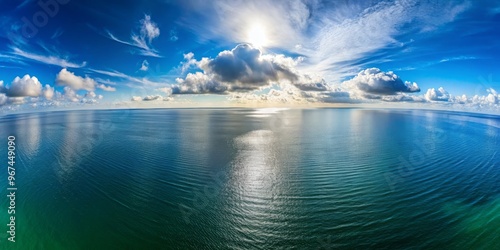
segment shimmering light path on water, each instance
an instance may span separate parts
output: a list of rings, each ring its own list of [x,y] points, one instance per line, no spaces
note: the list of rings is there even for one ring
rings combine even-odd
[[[445,249],[490,249],[500,245],[500,139],[500,117],[493,116],[427,111],[396,111],[351,109],[243,110],[229,109],[209,110],[156,110],[75,111],[11,115],[0,118],[0,139],[6,144],[8,135],[15,135],[17,146],[17,243],[6,244],[6,227],[0,231],[0,249],[259,249],[384,248]],[[1,207],[0,225],[7,225],[6,170],[0,172]],[[0,146],[0,156],[7,156],[6,146]]]

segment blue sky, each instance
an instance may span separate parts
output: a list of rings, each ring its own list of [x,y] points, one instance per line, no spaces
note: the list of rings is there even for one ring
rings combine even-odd
[[[173,1],[164,0],[140,1],[40,0],[9,1],[1,0],[0,5],[0,104],[2,110],[11,110],[77,104],[110,106],[125,102],[137,105],[148,102],[166,106],[189,99],[189,103],[215,102],[252,104],[263,103],[273,104],[386,103],[396,106],[402,103],[413,103],[498,110],[499,103],[500,77],[500,1],[449,1],[431,0],[359,1],[352,0],[336,1],[305,0],[299,1],[203,1],[199,0]]]

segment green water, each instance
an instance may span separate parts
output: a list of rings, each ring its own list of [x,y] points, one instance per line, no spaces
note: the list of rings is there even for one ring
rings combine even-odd
[[[500,117],[429,111],[398,111],[353,109],[241,110],[230,109],[210,110],[154,110],[76,111],[12,115],[0,117],[0,155],[5,157],[0,176],[1,203],[0,208],[0,249],[339,249],[493,249],[500,244],[500,157]],[[9,243],[7,239],[7,142],[8,135],[16,135],[16,243]]]

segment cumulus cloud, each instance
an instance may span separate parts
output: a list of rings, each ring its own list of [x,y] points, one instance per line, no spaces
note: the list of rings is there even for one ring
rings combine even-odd
[[[97,88],[101,89],[105,91],[112,92],[116,91],[116,88],[109,86],[107,86],[103,84],[99,84],[98,86],[97,84]]]
[[[18,105],[24,104],[25,102],[25,97],[9,97],[8,100],[9,104]]]
[[[8,98],[5,94],[1,93],[0,94],[0,106],[4,105],[6,103],[8,99]]]
[[[284,104],[282,103],[291,104],[303,104],[308,102],[307,98],[303,94],[303,92],[296,88],[292,86],[285,86],[281,89],[276,89],[272,88],[268,89],[267,93],[262,93],[258,94],[250,92],[234,92],[229,95],[228,99],[235,102],[243,104],[255,103],[276,104]]]
[[[51,100],[53,97],[55,92],[54,88],[47,84],[43,87],[42,94],[47,100]]]
[[[317,76],[303,75],[299,75],[299,80],[293,85],[303,91],[324,91],[331,90],[329,86],[323,78]]]
[[[230,51],[223,51],[214,59],[202,64],[201,68],[209,74],[213,74],[215,80],[222,82],[230,83],[231,90],[252,90],[267,85],[272,81],[276,81],[281,78],[293,81],[298,79],[297,75],[290,71],[283,62],[285,60],[275,60],[275,57],[269,56],[265,57],[261,55],[261,51],[247,44],[240,44]]]
[[[469,103],[469,100],[465,94],[461,95],[463,96],[455,96],[452,101],[456,103],[463,104]]]
[[[224,93],[228,88],[226,85],[215,80],[210,76],[206,74],[199,72],[193,73],[189,73],[185,79],[177,78],[176,80],[178,84],[173,86],[172,87],[172,94],[192,94],[215,93]]]
[[[495,90],[491,88],[490,87],[487,91],[488,95],[484,96],[474,95],[468,102],[478,105],[496,105],[500,104],[500,94]]]
[[[496,104],[499,103],[500,95],[493,89],[492,88],[488,89],[488,91],[489,93],[487,97],[488,102],[492,104]]]
[[[290,83],[302,90],[313,91],[325,91],[329,88],[325,81],[320,77],[301,74],[296,68],[297,64],[303,59],[301,58],[296,59],[282,55],[263,55],[260,49],[255,48],[248,44],[239,44],[234,49],[220,52],[214,59],[204,58],[199,61],[193,60],[193,53],[184,54],[185,61],[182,65],[183,72],[192,65],[198,66],[204,72],[189,73],[185,79],[177,78],[178,85],[174,87],[174,94],[215,93],[236,92],[246,92],[269,86],[274,83]]]
[[[136,102],[150,102],[159,101],[157,102],[168,101],[173,100],[173,98],[166,96],[168,97],[166,97],[159,95],[148,95],[144,97],[138,96],[133,96],[131,99],[131,101]]]
[[[76,98],[82,98],[81,99],[78,100],[83,103],[91,104],[99,102],[97,101],[104,98],[102,97],[104,96],[95,94],[95,92],[91,91],[90,91],[86,93],[83,98],[79,96]]]
[[[95,98],[98,96],[94,93],[96,92],[90,91],[85,94],[85,98]]]
[[[72,72],[68,71],[65,67],[56,75],[56,83],[60,86],[66,86],[71,88],[71,89],[76,91],[81,90],[94,91],[97,87],[105,91],[115,91],[116,89],[112,87],[103,84],[99,84],[94,80],[88,76],[82,77],[76,75]]]
[[[497,104],[498,102],[498,97],[492,94],[489,94],[486,98],[487,101],[492,104]]]
[[[87,76],[85,78],[78,76],[64,68],[57,74],[56,79],[56,83],[61,86],[67,86],[71,88],[73,90],[84,90],[91,91],[95,90],[97,83],[96,81],[92,79]]]
[[[41,94],[42,90],[42,85],[39,81],[35,76],[31,77],[27,73],[23,78],[17,77],[14,79],[10,86],[7,90],[7,95],[10,97],[24,97],[26,96],[37,97]]]
[[[77,95],[75,91],[70,87],[66,86],[65,88],[64,86],[64,92],[63,97],[68,100],[72,102],[78,102],[80,100],[81,96]]]
[[[360,100],[353,98],[350,93],[341,89],[335,89],[330,91],[321,93],[309,93],[313,99],[314,100],[318,102],[333,103],[356,103],[360,102]]]
[[[290,84],[282,84],[278,90],[274,88],[278,86],[273,86],[266,89],[259,90],[258,92],[235,92],[230,94],[228,99],[240,103],[253,103],[280,104],[284,103],[295,104],[318,103],[356,103],[361,101],[351,98],[349,93],[338,88],[327,91],[304,91]]]
[[[426,94],[425,95],[425,99],[429,101],[450,101],[451,96],[450,95],[443,87],[441,87],[437,89],[437,90],[433,88],[427,90]]]
[[[356,89],[362,92],[367,94],[368,97],[375,95],[395,95],[399,93],[405,93],[420,92],[420,89],[416,83],[407,82],[409,81],[403,82],[393,71],[384,72],[377,68],[369,68],[358,73],[355,77],[350,80],[344,82],[343,85],[350,89]]]
[[[131,99],[131,101],[142,101],[143,98],[139,96],[133,96]]]
[[[164,88],[158,88],[157,90],[166,94],[166,96],[171,96],[173,92],[172,88],[166,87],[162,87]]]
[[[404,93],[402,94],[394,95],[384,96],[380,99],[387,102],[425,102],[426,100],[425,98],[421,96],[417,96],[405,94]]]
[[[145,97],[144,96],[143,101],[163,101],[164,99],[164,97],[159,95],[150,95]]]

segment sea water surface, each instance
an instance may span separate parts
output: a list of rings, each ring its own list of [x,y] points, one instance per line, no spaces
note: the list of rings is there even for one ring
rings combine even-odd
[[[434,249],[493,249],[500,245],[500,118],[496,116],[430,111],[343,109],[159,109],[155,110],[116,110],[55,112],[9,115],[0,118],[0,188],[0,249],[335,249],[339,248]],[[10,134],[16,136],[16,243],[7,243],[7,138]]]

